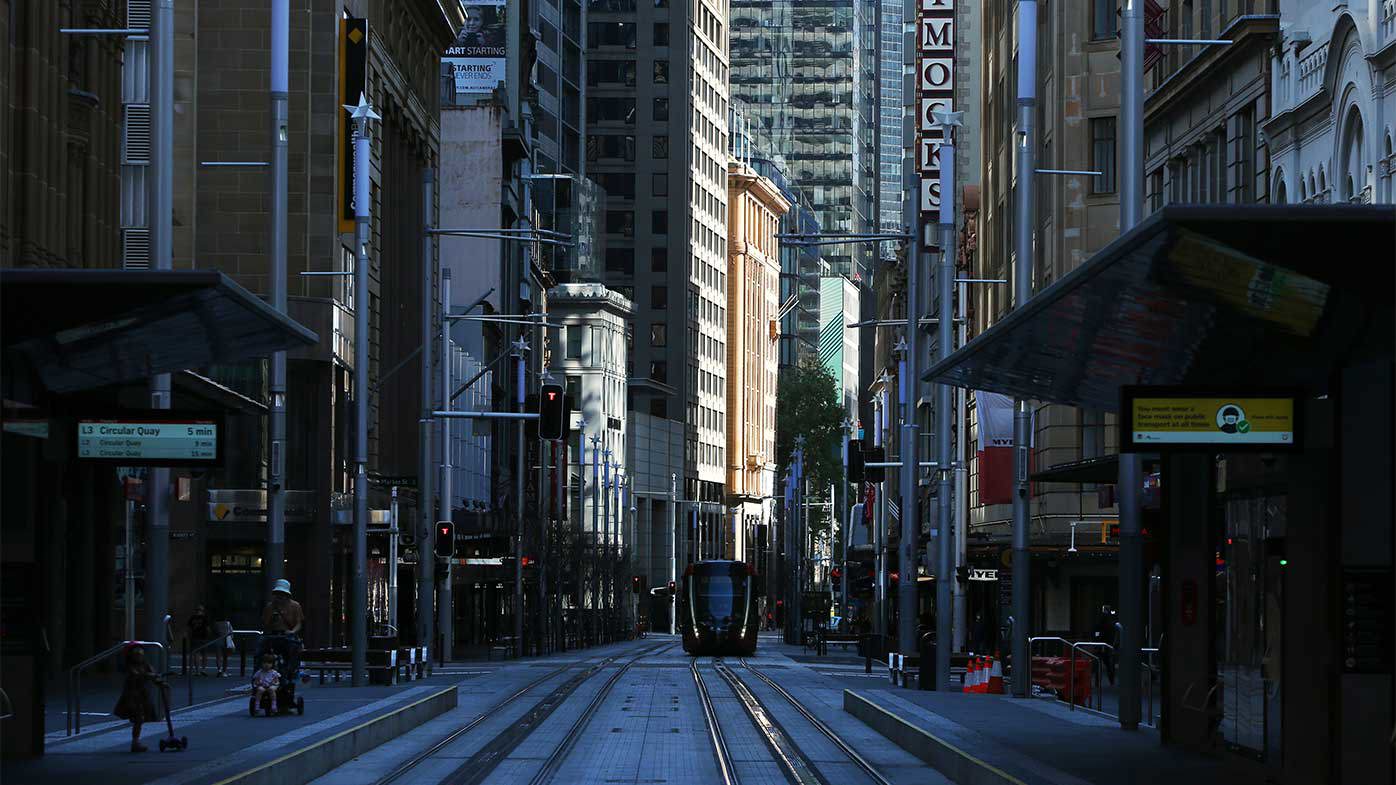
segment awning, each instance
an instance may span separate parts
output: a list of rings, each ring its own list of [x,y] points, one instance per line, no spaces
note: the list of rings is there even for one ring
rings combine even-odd
[[[1056,465],[1030,475],[1030,480],[1080,484],[1091,483],[1112,484],[1118,481],[1118,454],[1111,455]]]
[[[1117,411],[1120,386],[1142,384],[1264,387],[1297,386],[1316,394],[1325,392],[1334,369],[1368,358],[1391,358],[1393,350],[1393,287],[1396,253],[1396,211],[1389,206],[1166,206],[928,371],[923,379],[1030,399]]]
[[[316,334],[280,313],[220,272],[32,269],[0,269],[0,303],[3,307],[3,342],[7,359],[19,359],[31,368],[50,391],[65,393],[141,379],[157,374],[231,363],[317,343]]]

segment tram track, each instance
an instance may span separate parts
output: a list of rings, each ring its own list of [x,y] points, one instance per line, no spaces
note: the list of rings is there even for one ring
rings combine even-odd
[[[776,762],[791,785],[845,785],[846,777],[829,778],[800,745],[792,731],[799,729],[782,724],[769,704],[756,695],[741,675],[720,658],[713,658],[712,668],[728,685],[761,735]],[[803,722],[811,726],[824,737],[863,774],[871,785],[892,785],[889,780],[837,733],[787,690],[742,658],[742,671],[757,678],[793,708]],[[693,665],[695,677],[701,681],[700,669],[696,660]],[[740,777],[725,781],[730,785],[738,785]],[[720,728],[714,732],[720,736]]]
[[[632,658],[616,670],[601,687],[571,726],[562,740],[552,751],[539,770],[530,781],[530,785],[542,785],[552,782],[562,764],[574,749],[585,728],[592,720],[597,710],[605,701],[614,686],[628,670],[640,660],[679,644],[665,643],[648,649]]]
[[[488,741],[463,764],[441,781],[448,785],[478,785],[544,720],[574,692],[593,675],[620,659],[624,655],[615,655],[580,669],[578,673],[554,689],[526,711],[524,715]],[[388,785],[397,782],[460,741],[487,721],[559,675],[578,669],[573,665],[566,665],[548,672],[499,701],[464,725],[375,781],[375,785]],[[626,669],[635,662],[674,644],[659,644],[634,656],[622,669]]]
[[[739,785],[729,749],[709,693],[696,659],[691,662],[690,667],[706,722],[723,785]]]

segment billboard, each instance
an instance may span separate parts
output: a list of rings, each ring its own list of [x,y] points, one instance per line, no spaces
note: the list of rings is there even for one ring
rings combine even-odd
[[[1122,452],[1173,449],[1219,451],[1238,449],[1287,450],[1298,447],[1300,409],[1298,395],[1287,393],[1268,393],[1251,390],[1216,391],[1175,388],[1126,387],[1122,389],[1121,415],[1127,425],[1122,430]]]
[[[506,6],[503,0],[488,0],[465,5],[465,22],[454,44],[447,49],[443,58],[443,69],[448,69],[455,94],[490,93],[505,79],[506,61]]]

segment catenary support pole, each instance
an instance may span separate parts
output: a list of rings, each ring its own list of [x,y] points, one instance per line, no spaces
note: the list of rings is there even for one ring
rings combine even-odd
[[[669,544],[670,560],[669,581],[677,587],[677,543],[678,539],[677,522],[677,509],[678,505],[677,496],[677,473],[671,473],[671,482],[668,513],[669,517]],[[670,634],[677,634],[676,601],[676,595],[671,594],[669,599],[670,611]]]
[[[443,410],[449,411],[454,407],[450,398],[452,388],[452,373],[454,355],[451,344],[450,330],[452,322],[448,318],[451,308],[451,269],[445,266],[441,271],[441,325],[439,353],[440,363],[440,397]],[[437,605],[437,630],[442,644],[437,661],[443,663],[452,661],[453,645],[453,611],[451,578],[452,572],[451,560],[447,559],[441,566],[440,586]],[[440,477],[438,499],[438,518],[443,521],[453,520],[453,480],[451,418],[440,418]]]
[[[967,477],[968,473],[966,389],[957,387],[954,391],[956,412],[955,437],[955,446],[958,456],[954,470],[954,532],[955,564],[957,575],[960,567],[967,563],[968,508],[967,501]],[[966,642],[972,628],[968,613],[967,586],[957,579],[953,584],[954,600],[954,651],[963,652],[967,650]],[[964,317],[968,298],[968,285],[962,281],[958,286],[958,295],[956,303],[957,346],[964,347],[968,339],[968,328]]]
[[[388,609],[387,620],[393,631],[394,637],[400,637],[398,609],[398,595],[399,591],[398,574],[398,561],[400,528],[398,486],[392,485],[390,493],[390,501],[387,564],[387,573],[388,593],[387,597]]]
[[[516,482],[513,614],[513,628],[516,657],[523,658],[525,649],[523,633],[524,621],[523,561],[525,546],[525,517],[524,513],[526,457],[525,452],[525,421],[521,419],[517,424],[516,439],[516,457],[515,478]],[[525,350],[528,345],[522,336],[515,342],[513,355],[516,359],[516,410],[520,413],[524,412],[526,405],[525,381],[526,377]]]
[[[271,221],[269,297],[272,308],[284,315],[287,309],[288,79],[289,35],[289,0],[272,0],[270,9],[271,47],[270,89],[271,115]],[[287,359],[285,351],[277,351],[271,355],[269,377],[270,409],[269,413],[270,459],[267,500],[268,540],[264,573],[267,595],[275,581],[283,577],[285,566],[285,533],[284,524],[286,447]]]
[[[420,367],[421,413],[419,419],[419,450],[417,504],[417,594],[416,639],[419,646],[435,647],[435,578],[433,481],[432,414],[435,410],[431,347],[434,343],[433,317],[437,310],[434,288],[435,262],[433,226],[434,170],[429,167],[422,169],[423,226],[420,267],[421,304],[421,338]]]
[[[850,577],[848,552],[850,540],[849,534],[853,524],[848,497],[848,465],[851,423],[845,421],[843,437],[842,476],[840,485],[841,495],[839,514],[843,519],[841,543],[842,543],[840,592],[839,603],[841,617],[848,619],[849,615],[847,590]]]
[[[154,22],[153,50],[155,65],[152,74],[154,136],[152,212],[152,266],[157,270],[173,270],[172,251],[173,172],[175,163],[173,150],[174,82],[174,0],[158,0]],[[168,639],[164,617],[168,606],[169,468],[151,468],[147,476],[147,533],[145,595],[145,640],[165,643]],[[169,374],[155,374],[149,381],[150,408],[160,410],[171,407],[171,379]]]
[[[1139,496],[1142,484],[1141,462],[1138,453],[1122,453],[1119,457],[1118,479],[1120,532],[1119,565],[1119,592],[1121,634],[1119,644],[1119,719],[1122,729],[1137,729],[1140,719],[1140,652],[1143,630],[1143,591],[1144,571]],[[1141,7],[1143,0],[1124,0],[1121,36],[1122,99],[1121,114],[1121,139],[1123,144],[1120,177],[1120,232],[1127,232],[1141,221],[1144,195],[1143,122],[1144,90],[1144,21]]]
[[[937,690],[950,690],[950,666],[954,617],[952,586],[955,582],[953,553],[954,539],[951,488],[952,461],[951,444],[951,385],[940,382],[935,389],[937,484],[936,636],[935,681]],[[956,112],[938,119],[943,132],[943,142],[940,149],[941,201],[939,216],[940,240],[940,259],[936,277],[938,308],[938,359],[945,361],[954,349],[953,291],[956,236],[955,128],[960,123]]]
[[[874,562],[875,566],[874,607],[874,633],[881,636],[886,634],[886,586],[887,557],[885,552],[886,544],[886,482],[877,483],[874,513]],[[884,445],[884,435],[887,418],[887,395],[885,387],[886,377],[884,373],[884,388],[874,397],[874,445],[879,448]]]
[[[609,641],[612,632],[612,624],[611,620],[612,604],[610,581],[612,569],[610,545],[612,483],[611,476],[611,451],[608,447],[602,450],[603,459],[602,470],[602,527],[600,533],[602,576],[601,590],[602,620],[604,633]]]
[[[598,435],[592,435],[590,439],[592,446],[592,526],[591,531],[592,553],[592,596],[591,619],[593,640],[599,644],[604,631],[601,618],[601,593],[602,545],[600,531],[601,492],[600,475],[601,458],[599,446],[601,439]]]
[[[1034,181],[1036,136],[1033,127],[1036,107],[1037,0],[1019,0],[1018,125],[1017,150],[1019,178],[1014,222],[1016,262],[1014,269],[1014,308],[1022,308],[1032,294],[1033,248]],[[1014,484],[1012,511],[1012,695],[1027,698],[1031,677],[1028,638],[1031,634],[1030,509],[1028,472],[1031,440],[1029,402],[1018,397],[1014,404]]]
[[[367,649],[367,616],[368,610],[366,572],[367,551],[368,483],[367,475],[369,390],[368,379],[369,349],[369,264],[368,249],[370,240],[371,198],[369,170],[371,159],[368,121],[379,118],[369,105],[365,96],[361,96],[358,107],[348,107],[353,113],[355,127],[354,150],[354,181],[356,230],[354,284],[355,350],[354,369],[355,422],[355,462],[353,540],[353,568],[350,615],[351,623],[351,684],[362,687],[367,681],[366,655]]]
[[[917,656],[918,650],[915,634],[918,621],[918,600],[917,596],[920,520],[918,500],[919,456],[919,429],[918,400],[921,348],[919,321],[923,310],[920,300],[921,273],[930,268],[930,254],[926,247],[926,224],[920,224],[922,231],[907,250],[907,304],[908,320],[903,357],[902,390],[903,418],[900,448],[901,456],[901,520],[898,567],[900,578],[898,585],[898,650],[902,655]]]

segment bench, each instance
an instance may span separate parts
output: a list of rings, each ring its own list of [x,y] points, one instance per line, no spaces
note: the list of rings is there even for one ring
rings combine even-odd
[[[507,658],[513,658],[517,656],[517,639],[512,636],[505,636],[498,639],[491,644],[487,652],[487,660],[492,659],[493,654],[497,651],[504,653]]]
[[[305,649],[301,655],[301,668],[306,671],[317,671],[320,685],[326,684],[326,674],[332,674],[335,682],[339,682],[341,673],[352,671],[352,651],[346,648],[335,648],[331,649]],[[386,650],[372,650],[366,651],[366,666],[372,680],[375,675],[390,685],[397,684],[400,666],[398,649]]]
[[[850,644],[856,645],[860,644],[863,636],[855,633],[829,632],[823,634],[823,642],[827,645],[839,645],[846,646]]]

